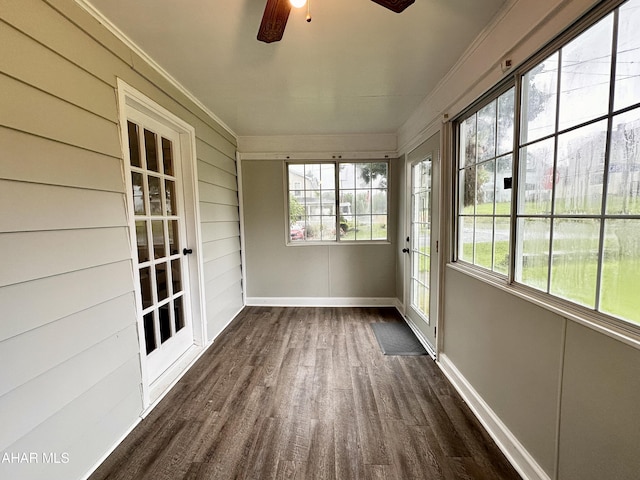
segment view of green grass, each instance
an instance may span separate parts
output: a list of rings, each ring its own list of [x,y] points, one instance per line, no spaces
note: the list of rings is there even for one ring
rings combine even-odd
[[[640,324],[640,296],[637,289],[640,284],[640,257],[631,258],[627,257],[617,258],[615,252],[606,255],[603,263],[600,308],[602,312]],[[594,309],[597,272],[597,256],[587,255],[580,258],[576,254],[573,259],[569,255],[564,258],[559,258],[552,263],[551,282],[549,293],[585,306]],[[539,258],[526,261],[522,273],[522,283],[546,291],[548,272],[546,255]],[[489,241],[476,244],[474,265],[491,265],[492,245]],[[508,255],[508,241],[495,243],[496,263],[504,266],[502,273],[507,273]],[[554,246],[557,251],[571,251],[576,244],[576,240],[566,239],[558,239]],[[541,251],[526,241],[525,249],[529,251]],[[467,243],[464,247],[465,251],[471,251],[472,245]],[[614,243],[612,239],[608,239],[605,245]]]

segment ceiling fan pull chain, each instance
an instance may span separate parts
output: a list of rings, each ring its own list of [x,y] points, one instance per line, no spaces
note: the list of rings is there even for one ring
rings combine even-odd
[[[311,0],[308,0],[307,5],[308,8],[307,13],[306,20],[307,22],[311,22],[312,18],[310,12],[310,6]]]

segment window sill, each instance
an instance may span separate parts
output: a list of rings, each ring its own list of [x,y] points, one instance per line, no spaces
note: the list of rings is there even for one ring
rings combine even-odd
[[[386,240],[364,240],[362,241],[342,241],[338,242],[334,241],[324,241],[312,242],[308,241],[292,242],[286,242],[286,247],[299,247],[322,246],[342,246],[349,245],[347,246],[380,245],[391,245],[393,242]]]
[[[491,274],[461,263],[447,263],[447,268],[464,274],[489,284],[496,288],[550,311],[562,317],[585,326],[640,350],[640,325],[635,325],[599,312],[591,311],[585,307],[575,306],[529,287],[518,284],[509,284],[506,278]]]

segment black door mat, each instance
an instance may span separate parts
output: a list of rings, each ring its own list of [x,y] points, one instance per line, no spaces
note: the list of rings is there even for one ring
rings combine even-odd
[[[428,354],[409,326],[404,322],[387,322],[385,323],[370,323],[372,328],[384,355],[398,355],[403,356],[424,355]]]

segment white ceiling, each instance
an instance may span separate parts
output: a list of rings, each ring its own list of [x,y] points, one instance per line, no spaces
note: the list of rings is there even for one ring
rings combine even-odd
[[[368,0],[311,0],[312,23],[305,22],[306,9],[292,9],[282,41],[268,45],[256,39],[266,0],[90,0],[91,4],[198,99],[239,136],[387,133],[396,133],[419,104],[438,83],[497,12],[506,0],[418,0],[401,14],[396,14]]]

